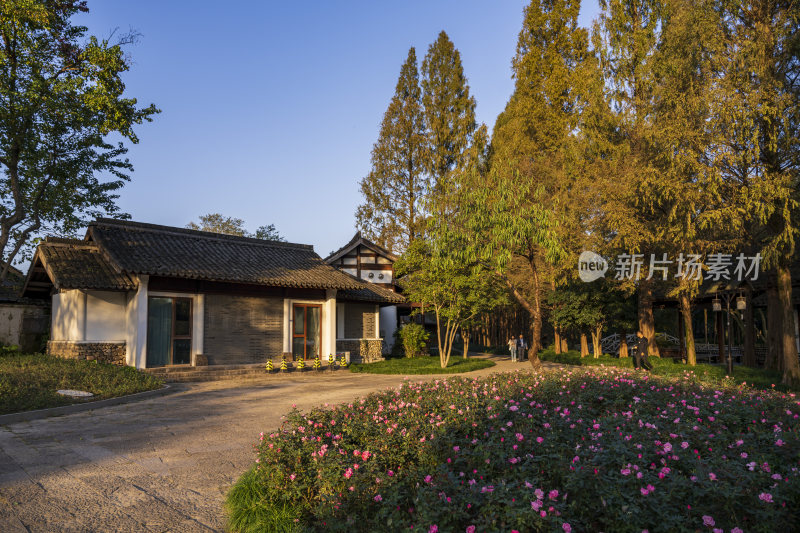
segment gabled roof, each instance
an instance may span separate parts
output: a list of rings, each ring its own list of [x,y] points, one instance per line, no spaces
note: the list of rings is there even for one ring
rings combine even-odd
[[[36,250],[25,284],[23,291],[29,294],[39,291],[49,295],[51,284],[57,289],[129,290],[137,287],[136,279],[120,271],[108,261],[96,244],[79,240],[48,237]]]
[[[310,245],[295,244],[193,230],[159,225],[109,219],[99,219],[89,225],[85,241],[97,245],[111,264],[120,272],[225,282],[246,283],[271,286],[328,289],[359,289],[360,284],[322,261]]]
[[[325,262],[329,264],[339,259],[351,251],[359,246],[363,246],[388,259],[393,262],[397,260],[397,256],[393,254],[384,248],[363,237],[359,230],[350,241],[338,250],[334,252],[324,259]]]
[[[374,283],[359,280],[354,276],[344,273],[361,284],[361,289],[350,289],[337,292],[337,300],[346,301],[357,301],[378,303],[391,304],[397,304],[406,302],[405,297],[394,291]]]

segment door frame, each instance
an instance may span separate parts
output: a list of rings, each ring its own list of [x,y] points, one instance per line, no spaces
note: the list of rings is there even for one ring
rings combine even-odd
[[[303,359],[313,359],[314,357],[308,357],[307,349],[308,347],[307,341],[308,335],[308,308],[319,308],[319,340],[317,344],[318,355],[322,359],[323,308],[323,304],[317,303],[291,302],[291,325],[290,323],[292,356],[294,357],[294,340],[297,338],[302,338],[307,340],[303,343],[304,348]],[[304,308],[304,326],[302,335],[295,333],[295,309],[299,307]]]
[[[158,367],[173,366],[192,366],[194,359],[194,332],[195,328],[194,319],[194,298],[190,295],[182,295],[148,294],[148,314],[149,316],[150,300],[154,298],[166,299],[170,299],[172,303],[171,308],[171,325],[168,361],[165,365],[161,365]],[[189,334],[176,336],[175,332],[176,318],[176,300],[189,300]],[[189,340],[190,344],[190,363],[174,364],[174,340]],[[147,367],[150,368],[158,368],[156,367]]]

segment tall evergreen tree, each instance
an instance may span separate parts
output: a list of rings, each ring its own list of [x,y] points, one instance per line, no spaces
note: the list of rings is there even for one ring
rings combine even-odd
[[[422,102],[428,146],[428,156],[426,162],[426,169],[435,190],[444,188],[443,180],[447,179],[454,170],[464,167],[477,125],[475,114],[476,101],[470,94],[468,82],[463,70],[460,54],[446,33],[442,31],[435,42],[431,44],[422,63]]]
[[[581,187],[575,183],[581,173],[574,156],[578,140],[575,133],[579,127],[591,93],[602,90],[602,81],[597,75],[596,63],[588,47],[588,32],[577,25],[580,2],[576,0],[533,0],[526,9],[513,64],[515,90],[504,111],[497,119],[492,140],[491,164],[496,176],[503,176],[518,198],[508,205],[517,212],[507,213],[512,217],[528,211],[522,204],[545,203],[557,222],[553,228],[562,244],[562,249],[571,252],[586,233],[577,229],[586,197],[576,193]],[[542,347],[543,290],[553,283],[554,272],[559,267],[547,259],[551,256],[537,229],[531,227],[506,243],[521,274],[504,276],[518,302],[532,315],[531,352],[538,351]],[[578,254],[562,254],[563,266]]]
[[[423,200],[429,188],[425,170],[427,148],[416,54],[412,46],[402,67],[394,94],[382,120],[379,137],[372,150],[372,168],[368,175],[361,180],[360,188],[365,200],[356,210],[357,226],[367,238],[394,252],[400,252],[407,248],[419,233],[424,223]]]
[[[594,47],[599,55],[616,116],[615,157],[613,170],[600,185],[604,200],[602,212],[607,227],[613,231],[613,242],[619,251],[644,254],[646,258],[655,251],[655,234],[660,226],[663,213],[651,207],[645,200],[645,194],[653,180],[657,180],[659,173],[655,166],[652,133],[653,93],[655,86],[653,78],[654,58],[660,39],[662,23],[663,0],[600,0],[601,13],[593,31]],[[655,326],[652,306],[653,294],[653,280],[643,279],[638,285],[639,315],[639,328],[649,340],[650,355],[660,355],[655,340]]]
[[[725,38],[720,80],[720,89],[715,108],[719,127],[727,133],[727,143],[716,155],[715,162],[724,174],[724,192],[732,213],[731,222],[749,233],[771,269],[774,284],[769,293],[772,322],[768,327],[775,336],[771,345],[777,349],[769,359],[784,372],[783,381],[787,384],[800,384],[800,367],[795,339],[795,323],[790,265],[796,260],[796,247],[800,175],[800,19],[797,3],[791,0],[725,0],[720,3],[722,19],[725,23]]]

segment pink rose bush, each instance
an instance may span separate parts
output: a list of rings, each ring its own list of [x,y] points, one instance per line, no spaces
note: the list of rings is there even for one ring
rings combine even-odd
[[[740,531],[790,531],[797,527],[800,492],[800,402],[793,394],[722,385],[705,386],[690,377],[664,378],[617,368],[583,367],[542,374],[514,373],[475,379],[456,378],[408,384],[346,404],[290,413],[281,429],[258,438],[256,463],[232,490],[228,502],[231,530],[243,530],[262,516],[312,530],[353,531]],[[271,521],[253,529],[279,530]]]

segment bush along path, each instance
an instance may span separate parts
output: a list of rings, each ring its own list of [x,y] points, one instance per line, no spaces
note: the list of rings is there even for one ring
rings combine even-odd
[[[351,404],[290,413],[280,431],[260,435],[255,466],[232,488],[227,501],[231,529],[238,531],[285,531],[313,529],[380,531],[644,531],[788,531],[796,528],[800,501],[798,399],[792,394],[737,387],[706,387],[689,374],[670,378],[641,374],[618,368],[576,368],[538,374],[499,374],[476,380],[459,378],[407,384],[397,389],[374,394]]]

